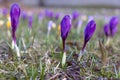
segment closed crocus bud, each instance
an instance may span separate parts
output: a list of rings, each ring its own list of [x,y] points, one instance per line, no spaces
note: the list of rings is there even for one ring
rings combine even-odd
[[[113,37],[116,32],[117,32],[117,28],[116,28],[118,25],[119,21],[117,17],[112,17],[109,23],[110,29],[110,33],[112,37]]]
[[[58,20],[60,16],[60,13],[56,13],[55,18],[56,19]]]
[[[107,41],[105,45],[107,47],[110,45],[111,39],[115,34],[118,30],[118,26],[117,28],[118,22],[116,22],[117,20],[114,22],[113,17],[110,21],[110,23],[105,25],[104,28],[104,32],[107,38]],[[112,23],[112,21],[113,21],[113,22]],[[114,23],[115,23],[115,24],[114,25]]]
[[[81,20],[79,20],[77,26],[77,32],[79,35],[80,32],[83,21]]]
[[[49,21],[48,24],[48,31],[47,36],[49,37],[51,29],[52,29],[53,21]]]
[[[72,14],[73,21],[74,20],[76,20],[79,16],[80,14],[76,11],[75,10]]]
[[[96,29],[96,24],[94,20],[92,20],[89,22],[88,23],[85,29],[84,34],[84,44],[82,48],[82,51],[84,51],[84,47],[85,48],[88,41],[90,40],[94,33]]]
[[[11,22],[12,30],[12,37],[14,42],[16,43],[16,38],[15,33],[18,26],[20,14],[20,8],[18,4],[14,4],[11,6],[10,13]]]
[[[29,16],[28,21],[28,26],[31,30],[33,23],[33,16]]]
[[[24,10],[21,14],[21,18],[24,20],[27,19],[27,14]]]
[[[107,38],[108,37],[110,36],[110,29],[109,24],[105,24],[104,27],[104,32]]]
[[[18,4],[14,4],[11,6],[10,13],[11,22],[12,32],[12,47],[14,50],[14,46],[15,47],[18,58],[20,61],[20,52],[18,47],[16,43],[16,37],[15,33],[18,26],[20,14],[20,8]]]
[[[4,14],[2,15],[7,15],[8,13],[8,9],[6,8],[4,8],[2,12]]]
[[[112,31],[112,35],[111,33],[112,37],[116,34],[117,30],[118,32],[118,27],[116,26]]]
[[[46,10],[45,13],[47,18],[48,18],[52,19],[53,17],[53,12],[51,11]]]
[[[60,27],[61,25],[61,34],[63,45],[63,51],[65,51],[65,41],[67,37],[71,27],[71,20],[69,15],[65,15],[62,20],[61,23]]]
[[[38,19],[40,21],[44,18],[44,14],[41,12],[40,14],[39,12]]]
[[[53,21],[49,21],[48,24],[48,31],[51,31],[51,29],[53,25]]]

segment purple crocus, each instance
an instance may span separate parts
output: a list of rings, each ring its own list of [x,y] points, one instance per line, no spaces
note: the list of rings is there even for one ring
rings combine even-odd
[[[20,14],[20,8],[18,4],[14,4],[11,6],[10,13],[11,22],[12,30],[12,37],[15,44],[16,44],[16,37],[15,33],[18,26]]]
[[[90,20],[92,21],[89,21],[84,31],[84,43],[82,49],[82,51],[84,51],[84,47],[85,48],[88,41],[90,40],[94,33],[96,29],[96,24],[94,20]]]
[[[118,30],[118,26],[117,28],[119,21],[117,17],[112,17],[109,23],[110,24],[105,24],[104,28],[104,32],[107,37],[113,37],[117,31]]]
[[[109,23],[110,29],[110,33],[112,37],[113,37],[116,32],[117,32],[117,28],[119,21],[117,17],[112,17]]]
[[[31,28],[32,28],[33,22],[33,16],[29,16],[28,21],[28,27]]]
[[[105,24],[104,27],[104,32],[107,37],[110,36],[110,31],[109,24]]]
[[[3,15],[7,15],[8,13],[8,9],[6,8],[5,7],[2,11]]]
[[[60,16],[60,13],[56,13],[55,15],[55,19],[58,20]]]
[[[44,15],[41,11],[38,15],[38,20],[41,21],[44,17]]]
[[[45,13],[46,17],[52,19],[53,17],[53,11],[46,10]]]
[[[71,27],[71,20],[69,15],[65,15],[62,20],[61,23],[61,34],[63,45],[63,50],[65,53],[65,41],[67,37]]]
[[[79,12],[75,11],[72,13],[72,19],[75,20],[80,16]]]
[[[21,18],[24,20],[27,19],[27,14],[24,10],[21,14]]]

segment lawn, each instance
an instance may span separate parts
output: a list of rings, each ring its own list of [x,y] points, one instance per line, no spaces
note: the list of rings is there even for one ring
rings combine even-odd
[[[106,42],[107,42],[107,38],[104,33],[103,26],[104,28],[104,24],[108,23],[112,16],[117,16],[119,19],[119,9],[88,9],[84,8],[80,9],[78,8],[76,9],[80,14],[76,21],[82,21],[82,24],[79,29],[74,23],[76,22],[72,20],[72,26],[68,36],[66,40],[66,61],[64,66],[62,66],[62,58],[63,54],[62,47],[62,40],[61,38],[59,26],[62,19],[66,14],[70,14],[72,18],[72,12],[76,10],[75,9],[63,8],[65,9],[59,8],[44,8],[38,12],[41,12],[39,13],[34,13],[30,8],[29,11],[25,11],[28,16],[25,20],[22,16],[22,12],[23,10],[21,10],[21,14],[18,27],[16,33],[17,40],[16,41],[17,44],[21,55],[20,60],[17,57],[16,50],[12,49],[12,45],[11,28],[8,28],[6,24],[8,20],[9,15],[9,11],[7,15],[0,14],[0,33],[1,31],[0,38],[0,80],[101,80],[105,79],[114,80],[119,80],[120,78],[120,36],[119,38],[120,31],[119,24],[118,26],[118,30],[114,37],[112,37],[111,41],[109,45],[110,46],[105,46]],[[85,53],[84,53],[79,62],[77,59],[83,45],[84,41],[84,29],[88,22],[88,18],[91,16],[94,17],[94,21],[96,22],[96,30],[94,34],[90,40],[87,44],[85,49]],[[53,17],[51,18],[45,15],[46,10],[51,11],[55,14],[57,13],[61,13],[61,14],[57,20]],[[28,18],[31,14],[33,18],[32,27],[30,28],[28,24]],[[54,27],[53,25],[49,32],[48,30],[48,24],[50,21],[54,22]],[[38,14],[42,14],[40,18],[39,19]]]

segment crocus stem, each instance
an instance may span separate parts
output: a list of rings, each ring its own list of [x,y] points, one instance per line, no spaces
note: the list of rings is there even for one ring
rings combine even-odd
[[[86,48],[86,43],[84,42],[82,49],[79,54],[78,59],[79,62],[84,52],[85,46]]]
[[[31,29],[32,28],[29,28],[29,32],[31,36],[31,31],[32,33]]]
[[[16,36],[14,31],[12,34],[13,39],[12,42],[12,49],[16,48],[14,49],[16,49],[17,56],[20,61],[20,52],[18,47],[16,43]]]
[[[16,36],[15,31],[12,31],[12,39],[14,42],[15,45],[16,43]]]
[[[12,42],[12,49],[14,49],[14,44],[15,44],[13,39]]]
[[[80,61],[82,56],[84,52],[84,51],[81,50],[78,56],[78,61]]]
[[[15,32],[12,32],[12,49],[14,49],[16,42],[16,37]]]
[[[16,43],[15,45],[16,52],[17,54],[18,60],[20,60],[20,52],[18,47]]]
[[[49,38],[50,33],[50,29],[49,31],[48,29],[47,38]]]
[[[66,52],[64,52],[62,58],[62,63],[61,61],[62,65],[62,68],[64,68],[66,63]]]
[[[106,43],[105,46],[109,46],[110,44],[111,38],[108,38]]]
[[[12,49],[16,48],[15,49],[17,54],[18,60],[20,60],[20,52],[18,47],[15,41],[13,39],[12,44]]]
[[[77,34],[79,34],[81,29],[81,26],[78,26],[77,29]]]
[[[82,49],[83,52],[86,46],[86,43],[84,42]]]
[[[65,40],[62,41],[63,47],[63,52],[65,52]]]

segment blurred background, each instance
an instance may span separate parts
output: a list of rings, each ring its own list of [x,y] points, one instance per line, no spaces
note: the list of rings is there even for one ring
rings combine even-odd
[[[29,15],[30,12],[30,14],[34,14],[34,13],[38,14],[42,12],[45,12],[46,10],[50,10],[48,11],[58,13],[70,14],[75,11],[77,11],[82,15],[87,15],[94,16],[92,15],[96,16],[97,15],[97,18],[101,18],[105,18],[105,16],[120,16],[119,14],[120,12],[120,4],[119,0],[0,0],[0,9],[4,9],[3,10],[4,13],[5,9],[8,9],[8,12],[12,3],[18,3],[20,6],[22,11],[26,11]],[[98,16],[99,14],[101,16],[99,17]]]
[[[24,5],[29,6],[47,6],[62,7],[97,7],[104,8],[102,7],[107,8],[120,8],[120,4],[119,0],[0,0],[0,4],[3,5],[8,6],[8,4],[14,2],[18,2]]]

